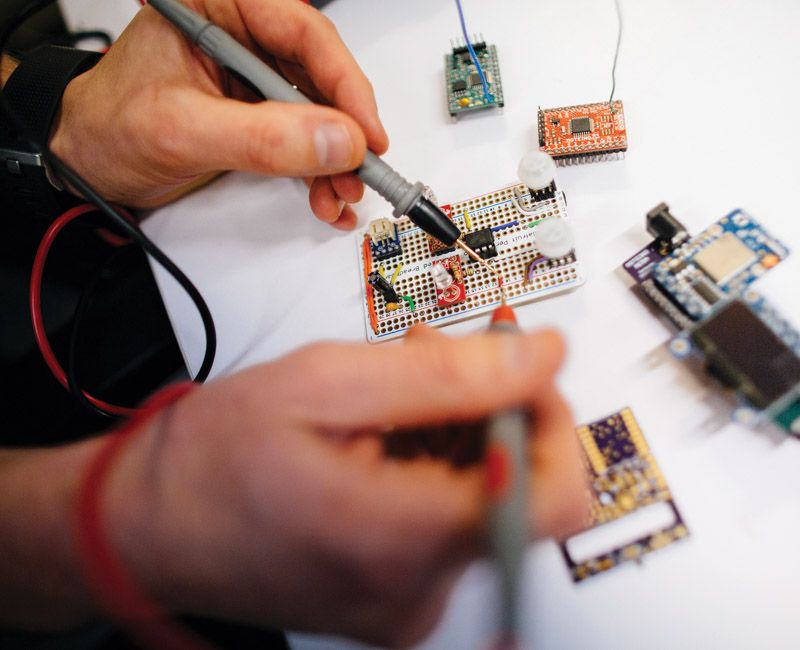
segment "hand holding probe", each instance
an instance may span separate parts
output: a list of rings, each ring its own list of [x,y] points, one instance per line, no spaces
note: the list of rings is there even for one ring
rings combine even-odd
[[[493,414],[487,422],[486,479],[491,554],[499,572],[501,599],[500,639],[496,647],[505,649],[520,648],[521,635],[520,606],[522,583],[522,568],[527,539],[527,497],[529,489],[530,471],[528,464],[528,431],[531,419],[527,409],[516,407]],[[489,332],[506,336],[519,334],[519,330],[513,310],[504,301],[492,314]]]
[[[219,65],[248,82],[266,98],[291,103],[312,103],[308,98],[222,29],[208,21],[176,0],[150,0],[149,4]],[[393,216],[398,217],[405,215],[424,231],[448,246],[456,244],[465,249],[463,242],[457,242],[462,234],[458,227],[431,201],[425,197],[422,183],[410,183],[379,157],[368,150],[361,165],[356,171],[359,178],[394,207]]]

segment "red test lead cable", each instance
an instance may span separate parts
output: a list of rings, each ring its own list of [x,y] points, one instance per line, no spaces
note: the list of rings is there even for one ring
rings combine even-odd
[[[56,237],[66,225],[75,219],[83,215],[97,210],[95,206],[88,204],[82,204],[66,211],[53,222],[48,228],[40,243],[35,256],[31,276],[29,298],[31,316],[35,339],[46,364],[53,375],[65,389],[69,390],[69,385],[66,374],[55,355],[49,342],[43,320],[41,308],[41,286],[44,267],[49,251]],[[131,417],[136,413],[136,409],[110,404],[91,395],[87,391],[82,391],[88,401],[98,408],[118,416]]]

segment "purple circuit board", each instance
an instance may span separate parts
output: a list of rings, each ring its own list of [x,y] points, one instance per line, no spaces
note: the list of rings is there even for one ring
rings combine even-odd
[[[633,513],[639,509],[658,503],[666,503],[674,514],[673,522],[587,559],[575,559],[570,552],[568,539],[561,543],[561,550],[574,581],[578,582],[608,570],[625,562],[641,560],[642,556],[688,536],[689,532],[673,500],[670,490],[630,409],[626,408],[605,418],[577,428],[577,433],[584,452],[586,464],[591,476],[591,521],[581,535]]]

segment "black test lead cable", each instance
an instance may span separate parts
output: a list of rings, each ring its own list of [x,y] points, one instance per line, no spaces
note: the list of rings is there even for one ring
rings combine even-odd
[[[194,379],[195,382],[203,382],[208,376],[212,367],[216,351],[216,332],[213,319],[207,304],[195,286],[177,265],[151,240],[138,227],[131,223],[106,201],[74,170],[50,150],[46,142],[39,142],[32,138],[26,127],[6,100],[0,87],[0,110],[7,118],[18,135],[38,150],[54,172],[102,212],[131,239],[135,242],[173,277],[189,296],[197,309],[201,318],[206,338],[206,348],[200,368]],[[55,0],[32,0],[14,15],[0,36],[0,57],[5,52],[6,44],[18,27],[34,14],[55,2]]]

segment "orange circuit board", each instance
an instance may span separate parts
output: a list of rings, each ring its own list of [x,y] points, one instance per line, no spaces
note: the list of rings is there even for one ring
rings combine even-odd
[[[539,148],[553,157],[559,166],[623,157],[627,147],[627,137],[623,105],[619,99],[612,104],[605,102],[557,108],[539,109],[538,116]]]

